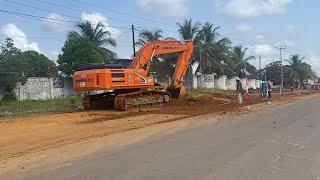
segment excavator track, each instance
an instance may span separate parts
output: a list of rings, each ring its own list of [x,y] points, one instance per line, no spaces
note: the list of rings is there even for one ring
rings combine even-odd
[[[114,102],[114,108],[118,110],[123,111],[130,109],[142,107],[147,106],[151,106],[156,104],[160,104],[169,102],[170,97],[169,93],[160,91],[137,91],[139,92],[134,92],[122,94],[119,94],[115,97]]]
[[[84,97],[82,101],[82,105],[85,110],[96,109],[103,109],[113,107],[113,103],[115,96],[114,94],[104,93],[105,94],[89,95],[84,96]]]

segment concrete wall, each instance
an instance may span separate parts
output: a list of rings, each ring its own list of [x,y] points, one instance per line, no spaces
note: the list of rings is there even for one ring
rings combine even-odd
[[[227,80],[227,89],[230,90],[236,90],[236,78],[234,77],[232,78]]]
[[[194,89],[198,88],[198,83],[200,83],[198,80],[198,75],[193,75],[192,88]]]
[[[21,85],[22,84],[18,84],[15,90],[16,95],[18,100],[26,100],[30,99],[37,100],[42,100],[60,98],[64,98],[74,94],[73,85],[72,81],[60,80],[53,78],[52,78],[30,77],[25,84]],[[0,91],[0,98],[4,97],[4,93]]]
[[[215,78],[213,74],[205,74],[201,75],[194,75],[193,78],[193,84],[192,88],[215,88],[214,82],[215,80]]]
[[[247,78],[241,78],[240,80],[242,84],[242,88],[245,90],[247,90],[248,86],[247,85],[248,81],[247,83]]]
[[[204,76],[203,74],[201,78],[202,82],[202,88],[215,88],[214,83],[214,81],[215,79],[213,74],[204,74]]]
[[[193,78],[193,87],[191,88],[213,88],[225,90],[236,90],[236,79],[235,77],[228,79],[227,80],[227,76],[224,75],[220,76],[217,78],[212,74],[207,74],[205,75],[194,75]],[[261,83],[261,80],[252,79],[248,79],[248,81],[247,82],[247,78],[242,78],[241,81],[243,89],[246,90],[248,85],[248,89],[253,88],[251,89],[256,89],[260,87]]]
[[[256,87],[256,79],[249,79],[248,81],[248,85],[249,87],[247,88],[252,89],[250,88],[254,89],[258,89]]]
[[[256,80],[256,84],[255,82],[256,86],[256,88],[259,89],[262,83],[262,80]]]
[[[215,80],[215,85],[214,83],[215,88],[225,90],[227,90],[227,76],[225,75],[223,75],[221,76],[216,79]]]

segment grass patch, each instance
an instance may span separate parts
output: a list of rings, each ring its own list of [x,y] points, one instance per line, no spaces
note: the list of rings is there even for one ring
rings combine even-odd
[[[36,100],[14,101],[6,101],[0,100],[0,118],[11,117],[15,117],[31,115],[38,114],[48,113],[69,112],[79,111],[82,108],[81,103],[81,97],[80,97],[73,96],[66,99],[41,100]]]
[[[199,88],[195,89],[192,89],[188,91],[188,95],[192,96],[200,94],[211,93],[222,93],[229,94],[233,94],[236,92],[233,90],[225,90],[210,88]]]

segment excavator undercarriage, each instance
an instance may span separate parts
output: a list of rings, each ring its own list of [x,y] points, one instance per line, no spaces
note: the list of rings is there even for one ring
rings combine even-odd
[[[119,91],[103,93],[95,95],[86,95],[83,99],[83,105],[84,109],[95,109],[104,108],[102,109],[109,108],[113,108],[117,110],[124,111],[130,109],[155,105],[169,102],[171,96],[170,92],[164,90],[162,86],[155,86],[154,88],[145,90],[138,89],[125,92],[123,91]]]

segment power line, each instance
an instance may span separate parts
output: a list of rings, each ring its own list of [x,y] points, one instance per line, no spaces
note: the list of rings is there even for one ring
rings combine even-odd
[[[129,28],[129,29],[125,31],[116,37],[115,40],[121,39],[120,38],[131,30],[131,28]]]
[[[83,13],[84,11],[80,9],[77,9],[66,6],[59,4],[45,1],[41,0],[35,0],[33,1],[37,1],[41,3],[46,4],[53,6],[62,8],[74,11]],[[107,17],[111,20],[115,20],[121,22],[128,22],[129,24],[129,21],[113,17]]]
[[[38,39],[63,39],[66,37],[48,37],[34,36],[26,36],[12,35],[8,36],[0,34],[1,37],[12,37],[10,38],[14,37],[23,38]]]
[[[51,40],[50,39],[54,40],[61,39],[66,39],[66,37],[51,37],[35,36],[31,36],[33,35],[29,36],[13,35],[8,36],[6,35],[0,34],[0,37],[18,38],[22,38],[37,39],[47,39]],[[116,42],[130,43],[128,42],[132,43],[131,42],[130,40],[118,40],[117,39],[120,39],[117,37],[116,40],[118,41]],[[131,31],[131,28],[130,29]]]
[[[156,23],[168,26],[172,26],[172,27],[174,26],[166,23],[163,23],[163,22],[148,18],[142,17],[143,16],[134,15],[136,14],[121,11],[109,8],[105,8],[101,6],[103,5],[97,5],[85,2],[78,0],[72,0],[70,1],[76,2],[80,4],[83,4],[89,6],[98,8],[109,11],[119,14],[120,14],[133,17],[136,18],[137,18],[147,21]],[[42,0],[38,0],[40,1]]]
[[[71,23],[77,24],[78,23],[77,21],[67,20],[60,19],[47,17],[34,15],[30,14],[17,12],[4,10],[2,9],[0,9],[0,12],[5,14],[9,14],[22,17],[26,17],[31,19],[42,20],[51,20],[52,23],[60,24]],[[118,29],[124,28],[128,28],[126,27],[117,26],[107,25],[103,25],[107,27],[120,28]]]
[[[18,5],[31,8],[34,9],[44,12],[53,13],[59,14],[59,15],[67,17],[74,19],[80,19],[73,16],[68,15],[60,13],[59,11],[59,13],[52,11],[40,8],[26,4],[22,3],[9,0],[2,0],[8,2],[9,2],[9,3]]]

